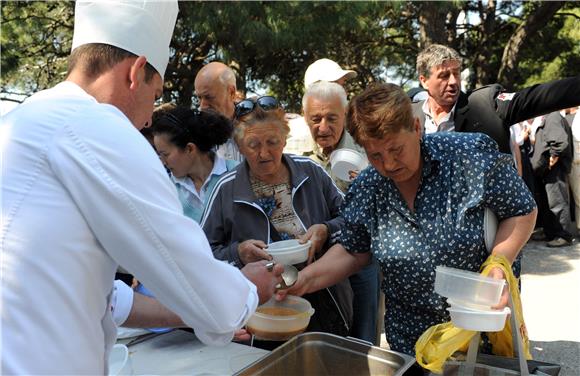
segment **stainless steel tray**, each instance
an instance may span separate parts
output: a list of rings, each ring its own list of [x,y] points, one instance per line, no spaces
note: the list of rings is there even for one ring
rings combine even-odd
[[[312,332],[298,335],[267,355],[238,372],[236,375],[354,375],[367,375],[398,376],[403,374],[416,360],[411,356],[369,345],[356,340],[325,333]]]

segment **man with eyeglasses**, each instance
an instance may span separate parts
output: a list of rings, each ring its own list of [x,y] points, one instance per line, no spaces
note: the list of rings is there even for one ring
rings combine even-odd
[[[194,86],[196,95],[199,101],[199,110],[214,110],[233,121],[237,93],[236,92],[236,79],[234,71],[224,64],[216,61],[208,64],[201,68],[195,78]],[[244,159],[232,137],[227,142],[219,147],[216,152],[220,157],[241,162]]]

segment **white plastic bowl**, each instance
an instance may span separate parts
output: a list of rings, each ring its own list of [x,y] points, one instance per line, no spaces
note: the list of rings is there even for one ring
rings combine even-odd
[[[451,320],[456,327],[474,331],[487,332],[496,332],[504,329],[506,317],[510,313],[510,309],[506,307],[502,310],[487,310],[465,309],[452,306],[447,309],[451,315]]]
[[[462,301],[468,303],[491,307],[498,304],[500,300],[505,281],[483,276],[479,273],[452,268],[441,266],[437,266],[436,270],[435,287],[435,292],[454,301]]]
[[[330,158],[331,171],[333,175],[344,181],[351,181],[349,171],[362,171],[368,164],[367,159],[360,153],[351,149],[341,148],[343,149],[338,149],[331,153]]]
[[[295,238],[290,240],[287,240],[275,242],[268,245],[267,251],[273,258],[275,262],[286,265],[292,265],[305,262],[308,258],[308,251],[312,242],[309,241],[301,245]]]
[[[129,356],[129,352],[127,347],[122,344],[115,344],[112,348],[109,357],[109,376],[126,375],[132,375],[133,373],[131,360]]]

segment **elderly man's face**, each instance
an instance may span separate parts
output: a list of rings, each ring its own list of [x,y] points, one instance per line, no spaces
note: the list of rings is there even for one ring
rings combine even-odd
[[[211,80],[206,76],[195,79],[195,93],[199,100],[200,106],[199,105],[200,110],[204,110],[211,109],[229,118],[233,118],[235,89],[228,86],[218,80]]]
[[[419,78],[423,86],[428,92],[430,97],[434,99],[436,103],[442,107],[452,107],[458,99],[461,84],[460,75],[461,66],[459,62],[455,60],[447,60],[441,65],[431,68],[430,74],[428,78],[422,75]]]
[[[339,98],[335,97],[330,100],[322,100],[312,97],[308,97],[304,109],[304,117],[310,129],[313,138],[320,147],[325,148],[334,149],[339,142],[344,130],[345,122],[345,110]]]

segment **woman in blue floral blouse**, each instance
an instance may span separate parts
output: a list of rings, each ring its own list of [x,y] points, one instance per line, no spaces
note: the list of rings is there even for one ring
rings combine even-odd
[[[486,135],[463,133],[439,133],[423,136],[418,121],[412,116],[411,103],[401,88],[391,84],[371,86],[350,102],[348,114],[348,130],[355,140],[364,147],[372,167],[365,170],[351,186],[342,209],[345,224],[338,244],[329,250],[325,256],[300,272],[298,284],[289,292],[298,295],[323,287],[356,271],[368,262],[372,251],[383,271],[382,288],[386,297],[385,328],[387,340],[393,350],[413,354],[416,340],[429,327],[449,320],[444,299],[434,292],[435,269],[438,264],[477,272],[488,256],[484,241],[483,221],[485,208],[490,208],[500,220],[492,253],[505,255],[512,263],[532,232],[536,215],[535,203],[513,166],[509,155],[499,153],[496,143]],[[500,279],[505,277],[497,267],[490,276]],[[506,291],[499,306],[507,305]]]

